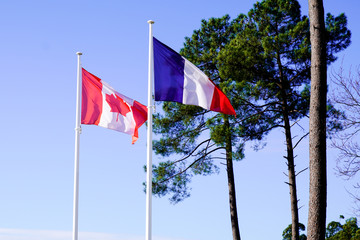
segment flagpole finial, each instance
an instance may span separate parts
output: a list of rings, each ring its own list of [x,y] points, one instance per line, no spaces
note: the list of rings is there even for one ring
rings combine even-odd
[[[80,52],[75,53],[78,55],[82,55],[82,53]]]
[[[146,21],[150,24],[154,24],[155,22],[152,20],[151,20]]]

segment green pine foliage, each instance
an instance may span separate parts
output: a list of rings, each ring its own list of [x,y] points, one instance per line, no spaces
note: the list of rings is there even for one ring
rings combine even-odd
[[[343,225],[339,222],[333,221],[329,223],[326,229],[326,239],[329,240],[359,240],[360,238],[360,229],[357,222],[357,218],[354,217],[347,219]],[[345,217],[341,216],[339,216],[343,219]]]
[[[328,240],[359,240],[360,238],[360,229],[357,222],[357,218],[356,217],[352,217],[348,219],[347,219],[344,224],[341,224],[341,222],[335,221],[330,222],[327,226],[326,229],[326,234],[325,239]],[[283,232],[282,236],[284,240],[291,240],[292,232],[291,223]],[[301,231],[305,231],[305,226],[301,223],[299,223],[300,232]],[[300,240],[306,240],[307,238],[306,234],[301,234],[300,236]],[[340,218],[344,220],[344,216],[341,215]]]
[[[283,240],[291,240],[292,238],[292,224],[290,224],[283,232],[282,234]],[[299,230],[301,231],[305,231],[305,225],[301,223],[299,223]],[[307,240],[307,236],[305,234],[301,234],[299,237],[299,240]]]

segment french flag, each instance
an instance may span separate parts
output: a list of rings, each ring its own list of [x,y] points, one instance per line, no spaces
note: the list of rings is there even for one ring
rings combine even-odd
[[[116,91],[109,85],[96,76],[83,69],[82,70],[82,96],[81,119],[81,123],[84,124],[97,125],[106,128],[126,133],[132,135],[132,144],[138,139],[138,129],[147,119],[147,107],[132,99],[121,94]]]
[[[158,40],[154,36],[153,41],[154,63],[154,71],[155,101],[168,101],[177,102],[188,105],[194,105],[199,106],[205,109],[231,115],[236,115],[235,111],[226,95],[200,70],[196,66],[176,52]]]

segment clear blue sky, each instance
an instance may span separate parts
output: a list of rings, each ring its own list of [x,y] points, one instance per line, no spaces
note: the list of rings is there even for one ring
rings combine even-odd
[[[200,27],[200,20],[229,14],[233,18],[239,14],[248,12],[256,0],[142,1],[69,1],[38,1],[3,0],[0,4],[0,73],[1,83],[0,106],[2,112],[0,120],[0,240],[60,240],[71,239],[72,223],[75,109],[76,89],[76,51],[83,51],[82,62],[84,67],[110,84],[118,91],[145,104],[147,100],[148,19],[154,20],[154,36],[177,51],[183,46],[184,38]],[[142,185],[146,176],[142,168],[146,163],[146,126],[140,129],[140,137],[136,145],[131,145],[131,136],[95,126],[84,126],[81,136],[79,224],[80,240],[136,240],[145,238],[145,196]],[[241,235],[243,240],[280,239],[284,228],[291,222],[289,194],[286,178],[284,137],[278,130],[267,137],[267,147],[257,153],[248,147],[245,160],[235,163],[235,172],[238,212]],[[153,198],[153,240],[207,240],[232,239],[230,224],[226,176],[223,167],[219,175],[193,178],[192,186],[192,197],[176,205],[171,205],[167,199]],[[359,64],[359,1],[355,0],[340,1],[328,0],[325,4],[325,10],[336,15],[342,12],[346,13],[352,33],[352,44],[347,50],[339,54],[339,61],[329,69],[337,69],[343,59],[345,69]],[[334,176],[336,151],[329,148],[328,161],[328,220],[338,220],[339,215],[352,216],[352,200],[346,191],[352,184]],[[297,178],[301,222],[307,224],[308,198],[308,170]],[[308,144],[305,140],[297,150],[297,171],[308,166]],[[306,0],[301,0],[303,14],[307,15],[308,4]],[[154,155],[154,163],[160,160]],[[308,127],[305,121],[302,127]]]

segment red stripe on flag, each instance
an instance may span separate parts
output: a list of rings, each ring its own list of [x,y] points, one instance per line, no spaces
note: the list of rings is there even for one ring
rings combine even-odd
[[[132,139],[132,143],[134,143],[138,138],[138,129],[143,123],[147,121],[147,107],[143,105],[135,100],[134,100],[132,108],[133,115],[135,122],[135,129],[134,134]]]
[[[215,85],[212,101],[210,108],[210,110],[223,113],[225,114],[234,115],[236,116],[236,113],[230,102],[230,101],[224,93],[216,86]]]
[[[102,88],[101,79],[92,74],[88,72],[83,68],[82,71],[82,100],[81,123],[84,124],[91,124],[98,125],[101,116],[103,103],[102,96]]]

